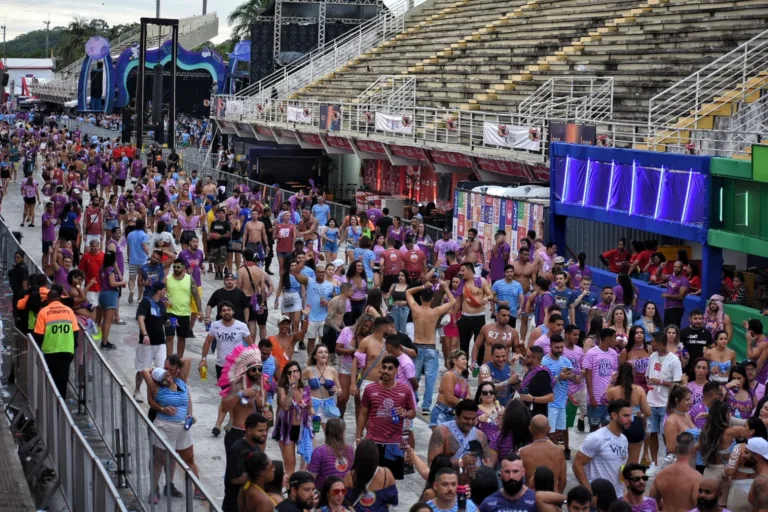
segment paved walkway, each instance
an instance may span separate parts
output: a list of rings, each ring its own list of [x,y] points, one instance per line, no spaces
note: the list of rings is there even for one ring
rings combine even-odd
[[[223,445],[223,435],[215,439],[210,432],[215,423],[220,397],[214,379],[209,378],[205,383],[201,381],[197,372],[193,371],[189,380],[197,422],[193,429],[195,441],[195,456],[200,472],[201,480],[214,498],[221,499],[224,494],[223,479],[226,457]],[[113,325],[109,340],[117,346],[117,350],[105,352],[106,358],[119,375],[125,385],[133,387],[135,380],[134,362],[137,342],[136,303],[129,305],[124,292],[120,305],[120,317],[127,322],[125,326]],[[19,183],[11,183],[2,205],[2,214],[6,222],[14,231],[19,230],[23,233],[22,245],[32,258],[39,263],[41,254],[41,224],[42,206],[36,208],[36,227],[19,227],[23,208],[21,197],[17,192]],[[400,505],[393,511],[405,511],[418,500],[424,487],[424,481],[418,474],[407,476],[398,486]],[[205,334],[204,326],[201,321],[194,328],[195,338],[187,340],[185,356],[193,358],[193,368],[197,367]],[[426,460],[427,444],[431,432],[422,416],[418,414],[415,423],[416,453]],[[222,286],[222,281],[213,281],[213,274],[206,274],[203,281],[203,302],[205,303],[212,292]],[[345,418],[348,426],[346,436],[349,443],[354,443],[354,407],[351,398]],[[278,313],[270,307],[268,330],[269,335],[276,334]],[[570,436],[573,456],[585,436],[573,429]],[[268,455],[274,459],[282,459],[277,443],[270,439],[267,448]],[[306,363],[307,353],[297,352],[295,358],[303,367]],[[569,488],[577,483],[568,464]],[[277,275],[277,259],[270,269]],[[277,284],[276,275],[271,278],[276,288]],[[471,383],[472,390],[476,389],[474,378]],[[323,444],[321,433],[317,444]],[[181,484],[177,477],[177,488]],[[274,301],[268,300],[271,307]],[[437,397],[435,392],[434,403]]]

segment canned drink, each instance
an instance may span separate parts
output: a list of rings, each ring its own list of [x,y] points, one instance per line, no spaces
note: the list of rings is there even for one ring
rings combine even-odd
[[[477,366],[473,368],[472,372],[472,376],[475,378],[477,378],[480,370],[481,369]]]
[[[211,326],[211,322],[209,321],[205,321],[205,329],[207,333],[209,331]]]

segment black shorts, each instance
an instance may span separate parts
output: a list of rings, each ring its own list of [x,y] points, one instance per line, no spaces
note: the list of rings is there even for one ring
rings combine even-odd
[[[340,333],[332,327],[326,325],[323,327],[322,342],[328,349],[329,354],[335,354],[336,350],[336,342],[338,337]]]
[[[97,190],[98,184],[96,184],[88,183],[88,187],[89,191]]]
[[[72,241],[76,241],[78,232],[76,228],[64,227],[59,228],[59,238],[65,240]]]
[[[125,179],[115,179],[114,185],[117,186],[121,187],[125,187],[126,181]]]
[[[388,275],[384,274],[382,277],[382,282],[380,287],[383,293],[388,293],[392,285],[396,283],[398,278],[398,274]]]
[[[301,426],[299,425],[292,425],[291,428],[289,436],[290,441],[297,443],[299,440],[300,434],[300,430]]]
[[[169,320],[175,317],[178,325],[175,329],[169,325],[165,325],[165,333],[167,337],[177,336],[180,338],[188,338],[190,331],[190,316],[177,316],[172,314],[168,314]]]
[[[184,244],[189,244],[190,240],[197,237],[197,233],[194,231],[188,230],[182,231],[179,243]]]
[[[33,205],[36,204],[36,198],[34,197],[24,197],[24,203]]]
[[[4,169],[0,170],[0,178],[5,179],[10,179],[11,175],[10,170],[9,168],[2,168]]]
[[[223,366],[217,365],[215,365],[215,370],[217,378],[217,383],[220,378],[223,370]]]
[[[53,243],[52,241],[43,241],[42,244],[42,254],[44,255],[48,254],[49,249],[52,247]]]
[[[645,423],[642,418],[636,416],[628,429],[623,432],[629,444],[635,444],[643,442],[645,438]]]
[[[261,313],[256,313],[252,307],[249,307],[249,322],[254,321],[260,326],[266,326],[268,319],[268,308],[265,306],[261,306]]]
[[[385,456],[386,445],[376,443],[379,454],[379,466],[389,468],[396,480],[404,480],[404,457],[397,457],[393,459],[387,459]]]

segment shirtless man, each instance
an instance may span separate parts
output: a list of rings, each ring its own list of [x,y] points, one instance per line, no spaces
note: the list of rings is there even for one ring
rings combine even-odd
[[[655,499],[661,509],[665,512],[687,512],[696,507],[698,496],[699,485],[702,479],[702,475],[690,466],[690,459],[694,453],[696,443],[692,434],[683,431],[676,438],[676,461],[663,469],[657,474],[649,493],[650,497]]]
[[[393,321],[388,317],[378,317],[374,321],[372,334],[360,341],[352,360],[350,393],[356,400],[356,419],[361,408],[357,405],[357,401],[361,398],[366,387],[371,384],[380,380],[381,362],[385,353],[385,337],[391,334],[396,334]],[[358,371],[362,365],[360,389],[357,385],[358,377]]]
[[[522,247],[518,253],[518,259],[512,263],[514,270],[514,280],[519,282],[523,288],[523,292],[527,294],[532,290],[532,284],[534,271],[534,267],[530,260],[530,250],[526,247]]]
[[[460,340],[460,349],[470,355],[470,343],[474,335],[476,345],[482,328],[486,322],[486,306],[493,294],[488,283],[485,279],[479,285],[475,277],[475,265],[471,262],[464,262],[461,268],[461,272],[463,279],[463,285],[461,305],[461,316],[457,323]],[[480,346],[478,355],[479,359],[484,360],[484,347]]]
[[[563,450],[549,439],[550,426],[547,417],[543,415],[536,415],[531,420],[529,428],[533,441],[520,449],[518,453],[524,464],[527,481],[532,483],[535,469],[541,466],[549,468],[555,476],[555,492],[563,493],[567,482],[567,475],[566,462]]]
[[[265,227],[263,222],[259,220],[259,214],[254,209],[251,214],[251,219],[246,223],[244,228],[243,243],[244,247],[253,251],[257,260],[263,260],[270,249]]]
[[[302,211],[302,217],[297,227],[297,231],[296,236],[304,239],[305,247],[312,249],[312,251],[317,252],[318,248],[316,243],[318,236],[317,234],[318,222],[311,214],[309,207],[304,207]]]
[[[502,305],[498,307],[496,315],[496,322],[488,324],[482,327],[473,347],[471,360],[473,367],[488,363],[492,360],[491,347],[498,342],[504,345],[508,355],[511,349],[523,356],[525,350],[520,343],[519,335],[515,329],[509,326],[509,322],[511,315],[509,307]],[[477,360],[480,347],[484,347],[484,357],[482,361]]]
[[[206,196],[211,195],[215,196],[216,194],[216,184],[212,182],[211,178],[212,177],[208,176],[206,178],[206,182],[203,187],[202,190],[203,195]]]
[[[243,438],[246,432],[245,423],[248,416],[254,413],[260,414],[268,421],[272,419],[272,412],[268,409],[266,401],[267,393],[262,385],[263,379],[262,375],[263,369],[261,360],[249,367],[246,371],[245,377],[232,384],[226,397],[222,399],[221,409],[224,414],[229,413],[231,418],[232,426],[225,436],[224,441],[226,452],[238,440]],[[266,447],[266,438],[260,447],[263,452]],[[243,404],[243,398],[247,399],[247,403]]]
[[[463,258],[463,263],[468,263],[472,265],[473,271],[477,278],[481,276],[483,261],[483,252],[481,243],[476,238],[478,234],[477,230],[471,227],[468,231],[467,239],[463,242],[460,248],[460,254]]]
[[[431,464],[435,457],[439,455],[445,455],[451,458],[452,465],[455,469],[459,469],[459,461],[463,461],[463,466],[469,470],[471,476],[473,469],[488,461],[490,456],[488,441],[484,433],[476,427],[478,406],[473,400],[465,399],[458,403],[455,408],[456,415],[454,420],[435,427],[430,438],[428,450],[428,464]],[[470,448],[472,441],[476,441],[480,443],[482,451],[482,460]]]
[[[248,319],[248,324],[252,339],[265,339],[267,336],[267,329],[268,311],[266,299],[273,291],[273,286],[271,280],[267,277],[265,273],[254,261],[255,255],[251,249],[244,249],[243,254],[244,263],[237,271],[237,288],[243,291],[249,299],[249,304],[253,294],[256,293],[262,295],[259,301],[260,307],[257,312],[251,305]],[[259,330],[259,338],[255,337],[257,325]]]

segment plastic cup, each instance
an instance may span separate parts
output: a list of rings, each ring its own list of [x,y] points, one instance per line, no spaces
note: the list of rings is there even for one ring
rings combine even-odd
[[[479,367],[474,367],[472,371],[472,376],[475,378],[477,378],[479,373]]]
[[[321,417],[317,415],[316,415],[312,417],[313,432],[315,433],[319,433],[321,428]]]

